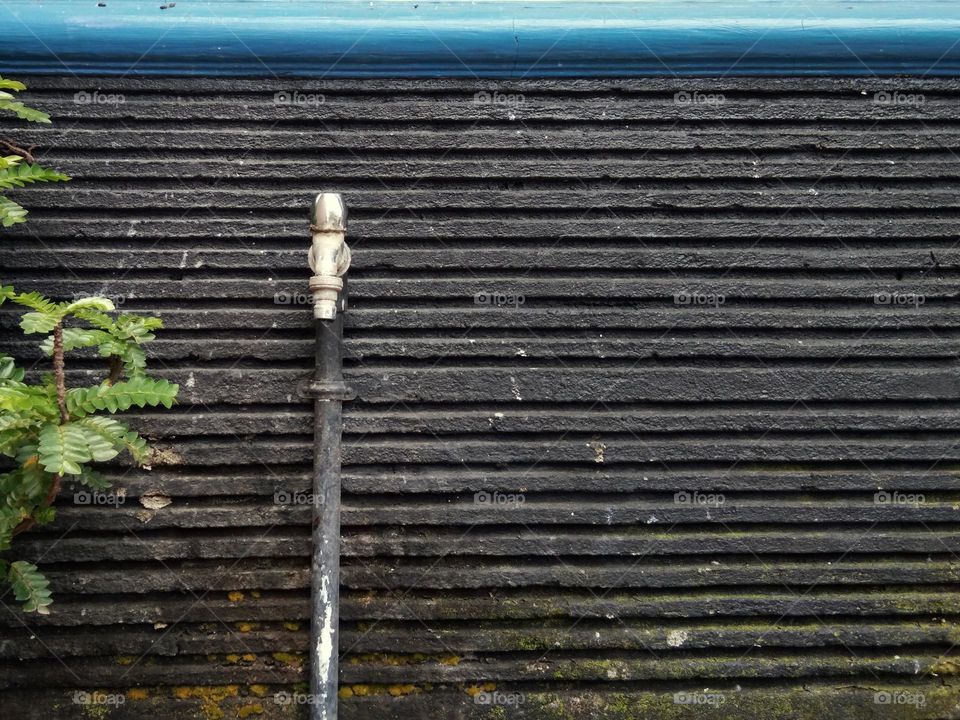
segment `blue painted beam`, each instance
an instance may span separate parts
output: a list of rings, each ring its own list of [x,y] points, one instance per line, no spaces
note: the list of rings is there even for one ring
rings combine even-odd
[[[5,36],[0,48],[0,69],[9,75],[56,74],[355,77],[525,77],[817,75],[960,75],[960,3],[955,0],[808,0],[795,2],[760,0],[645,0],[638,2],[487,1],[469,2],[270,0],[7,0],[0,2],[0,22]]]

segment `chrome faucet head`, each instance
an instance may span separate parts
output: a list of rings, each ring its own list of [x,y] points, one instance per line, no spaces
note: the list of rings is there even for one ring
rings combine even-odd
[[[347,211],[340,193],[320,193],[316,196],[311,211],[310,222],[312,232],[345,232],[347,224]]]

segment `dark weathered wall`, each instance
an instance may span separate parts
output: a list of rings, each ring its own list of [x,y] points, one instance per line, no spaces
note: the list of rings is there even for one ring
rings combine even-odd
[[[342,663],[343,718],[648,718],[943,717],[956,713],[954,646],[957,635],[960,312],[957,308],[960,83],[853,80],[520,82],[298,82],[36,79],[31,98],[56,116],[53,127],[15,130],[76,180],[19,195],[34,210],[31,224],[3,234],[2,280],[63,295],[100,292],[122,299],[126,309],[162,314],[168,328],[153,348],[156,368],[183,387],[180,407],[135,422],[165,450],[149,472],[115,472],[128,497],[122,507],[75,507],[65,492],[56,525],[20,539],[18,552],[40,562],[53,581],[58,599],[50,618],[21,620],[0,607],[0,703],[10,718],[71,718],[108,710],[116,718],[289,716],[272,696],[302,680],[307,627],[308,506],[279,503],[275,494],[309,489],[312,415],[296,392],[311,363],[310,311],[305,305],[274,303],[275,293],[305,293],[308,205],[318,189],[341,191],[351,207],[350,377],[360,392],[346,419]],[[74,705],[77,690],[131,691],[120,709]],[[523,294],[521,306],[478,306],[475,293]],[[706,689],[719,708],[674,703],[674,693]],[[0,349],[36,358],[31,345],[7,331]],[[680,293],[726,296],[722,305],[677,304]],[[523,494],[522,504],[482,503],[475,492]],[[877,489],[923,495],[911,504],[878,502]],[[472,696],[495,690],[519,707],[477,704]],[[720,494],[713,506],[684,502],[678,491]],[[913,293],[913,304],[877,304],[875,293]],[[924,95],[883,104],[873,96],[884,89]],[[149,510],[138,499],[146,493],[166,495],[173,504]],[[274,92],[296,89],[303,104],[275,104]],[[875,692],[898,693],[891,704],[875,701]]]

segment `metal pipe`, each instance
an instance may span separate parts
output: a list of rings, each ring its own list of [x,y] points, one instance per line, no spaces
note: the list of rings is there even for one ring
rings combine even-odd
[[[311,225],[312,242],[308,255],[308,262],[314,274],[310,279],[309,286],[313,296],[314,318],[332,321],[336,316],[337,299],[343,288],[343,277],[349,267],[351,256],[349,247],[345,243],[345,236],[347,212],[340,195],[333,193],[321,193],[316,196],[311,215]]]
[[[312,556],[311,561],[310,720],[336,720],[338,709],[338,650],[342,402],[353,398],[353,392],[344,381],[342,373],[343,348],[342,344],[343,312],[346,308],[346,287],[343,277],[349,266],[350,252],[344,241],[347,214],[339,194],[321,193],[315,199],[311,216],[312,243],[308,262],[315,273],[309,282],[313,294],[316,329],[315,377],[306,386],[304,393],[315,401]]]

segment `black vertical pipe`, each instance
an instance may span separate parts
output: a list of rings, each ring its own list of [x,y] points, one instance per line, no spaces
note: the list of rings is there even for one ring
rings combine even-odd
[[[338,665],[341,473],[342,396],[334,398],[336,386],[343,386],[342,365],[342,335],[343,315],[339,312],[333,320],[317,320],[316,336],[315,407],[315,467],[313,487],[314,515],[312,534],[313,548],[311,567],[312,620],[311,625],[311,720],[333,720],[337,717]],[[319,396],[321,391],[326,391],[326,397]]]
[[[352,391],[344,382],[342,371],[343,349],[343,315],[346,308],[346,271],[349,266],[349,249],[343,241],[346,213],[339,195],[322,193],[315,199],[311,227],[313,235],[310,263],[315,274],[310,281],[315,303],[314,310],[316,336],[315,373],[305,392],[314,399],[315,419],[314,454],[312,550],[311,562],[310,709],[310,720],[336,720],[338,709],[338,663],[342,402],[353,397]]]

